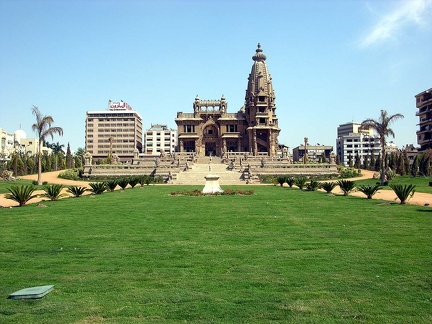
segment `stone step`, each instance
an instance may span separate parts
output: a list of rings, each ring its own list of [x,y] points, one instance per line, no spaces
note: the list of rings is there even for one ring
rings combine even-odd
[[[225,164],[217,163],[211,163],[211,171],[208,163],[204,164],[196,163],[188,170],[177,174],[177,178],[174,183],[176,184],[191,185],[205,185],[205,176],[209,174],[215,174],[219,176],[219,181],[220,185],[241,185],[246,183],[240,178],[243,173],[233,170],[234,171],[227,170],[227,166]]]

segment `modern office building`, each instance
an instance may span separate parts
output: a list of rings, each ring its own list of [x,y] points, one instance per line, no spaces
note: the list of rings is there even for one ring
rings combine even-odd
[[[244,105],[237,113],[227,113],[228,103],[223,95],[220,100],[202,100],[197,96],[193,104],[193,112],[189,113],[178,112],[175,120],[178,128],[178,136],[179,152],[193,152],[200,156],[206,156],[213,155],[220,156],[228,152],[247,152],[253,155],[264,155],[276,157],[279,149],[277,139],[280,131],[276,114],[275,96],[271,77],[266,62],[266,58],[259,43],[255,54],[252,58],[254,62],[249,75]]]
[[[145,131],[144,140],[144,148],[143,153],[150,155],[171,154],[176,151],[177,143],[177,129],[170,129],[165,125],[156,124],[152,124],[150,129]]]
[[[420,146],[420,151],[424,151],[432,148],[432,88],[431,88],[416,95],[416,106],[418,110],[416,114],[419,118],[419,130],[416,132],[417,136],[417,142]]]
[[[106,159],[110,156],[116,155],[122,162],[133,160],[135,153],[141,153],[142,149],[142,119],[140,115],[130,107],[127,103],[122,101],[118,102],[113,102],[109,100],[108,110],[100,111],[87,111],[86,116],[85,150],[92,155],[95,162],[99,159]]]

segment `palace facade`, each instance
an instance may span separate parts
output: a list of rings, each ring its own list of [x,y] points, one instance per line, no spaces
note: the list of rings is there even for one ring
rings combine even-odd
[[[193,112],[189,113],[178,112],[175,120],[178,128],[178,152],[192,152],[198,156],[220,156],[230,152],[246,152],[254,156],[261,155],[275,157],[278,153],[278,136],[280,131],[276,114],[275,96],[271,77],[266,62],[266,58],[259,43],[255,54],[252,58],[254,62],[249,75],[244,105],[237,113],[228,113],[228,103],[223,95],[220,100],[201,100],[197,95],[193,104]]]

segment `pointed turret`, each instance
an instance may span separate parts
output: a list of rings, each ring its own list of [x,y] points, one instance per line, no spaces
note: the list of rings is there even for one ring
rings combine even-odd
[[[258,43],[255,55],[252,58],[254,62],[248,80],[248,84],[245,97],[245,111],[248,124],[249,147],[251,152],[256,155],[260,152],[266,152],[271,156],[276,156],[277,152],[277,137],[280,131],[276,114],[275,97],[272,84],[272,79],[265,61],[267,58],[262,49],[260,44]]]

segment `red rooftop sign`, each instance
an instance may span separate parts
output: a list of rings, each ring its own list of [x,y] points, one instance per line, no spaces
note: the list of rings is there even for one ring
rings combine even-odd
[[[132,109],[129,104],[125,102],[122,100],[119,102],[114,102],[110,100],[109,101],[109,109],[112,110],[132,110]]]

